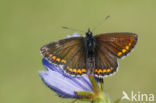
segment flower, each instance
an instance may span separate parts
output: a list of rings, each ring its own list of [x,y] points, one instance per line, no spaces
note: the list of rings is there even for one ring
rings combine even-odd
[[[53,64],[49,63],[46,59],[42,59],[42,62],[44,66],[47,70],[48,71],[40,71],[39,74],[42,80],[48,87],[54,91],[60,96],[66,98],[77,98],[79,97],[76,92],[77,91],[92,91],[92,86],[90,81],[87,75],[83,75],[80,77],[72,77],[69,75],[65,74],[61,67],[62,66],[60,66]]]
[[[74,33],[71,37],[71,35],[67,35],[65,38],[77,37],[81,37],[80,36],[78,33]]]

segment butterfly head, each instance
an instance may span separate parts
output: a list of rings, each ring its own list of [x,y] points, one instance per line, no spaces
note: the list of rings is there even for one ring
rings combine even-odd
[[[89,28],[87,33],[86,31],[86,37],[91,38],[93,34],[90,30]]]

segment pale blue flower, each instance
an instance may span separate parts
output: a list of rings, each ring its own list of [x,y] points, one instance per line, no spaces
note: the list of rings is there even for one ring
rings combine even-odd
[[[77,96],[76,91],[92,91],[92,88],[91,83],[87,75],[84,75],[80,77],[72,77],[69,75],[65,74],[61,67],[62,66],[60,66],[53,64],[49,63],[46,59],[43,59],[42,62],[44,66],[47,70],[48,71],[40,71],[39,74],[43,82],[51,89],[56,92],[59,96],[67,98],[78,98],[78,94]]]

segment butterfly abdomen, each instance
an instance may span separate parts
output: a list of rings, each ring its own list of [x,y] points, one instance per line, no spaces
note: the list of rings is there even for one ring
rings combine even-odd
[[[89,74],[93,74],[93,73],[95,66],[95,44],[96,46],[95,39],[92,37],[87,37],[85,38],[86,42],[86,66]]]

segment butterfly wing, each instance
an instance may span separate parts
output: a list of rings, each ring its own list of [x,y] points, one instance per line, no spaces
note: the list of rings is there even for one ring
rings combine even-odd
[[[49,60],[49,62],[59,65],[63,65],[63,69],[64,69],[66,73],[74,75],[80,75],[87,72],[84,68],[85,68],[85,51],[84,53],[85,49],[83,43],[84,42],[84,38],[82,37],[70,37],[72,38],[63,39],[56,42],[53,42],[43,46],[40,50],[42,55],[47,59]]]
[[[104,34],[100,34],[95,36],[97,45],[99,45],[103,46],[110,52],[114,55],[118,57],[118,58],[122,58],[122,57],[127,55],[134,47],[136,45],[137,41],[138,38],[136,34],[132,33],[106,33]]]
[[[65,64],[63,68],[64,68],[68,71],[66,71],[67,73],[72,75],[75,76],[85,74],[87,73],[86,64],[86,54],[85,49],[82,45],[81,48],[68,60],[67,64]]]
[[[137,35],[132,33],[108,33],[104,34],[100,34],[95,36],[96,44],[96,57],[94,73],[96,77],[101,78],[102,78],[109,75],[114,73],[117,69],[118,65],[117,58],[121,58],[129,53],[135,45],[137,41]]]
[[[94,75],[99,78],[102,78],[109,75],[114,73],[117,69],[118,65],[117,61],[117,57],[112,54],[106,49],[102,46],[100,45],[96,45],[96,49],[95,64]]]

